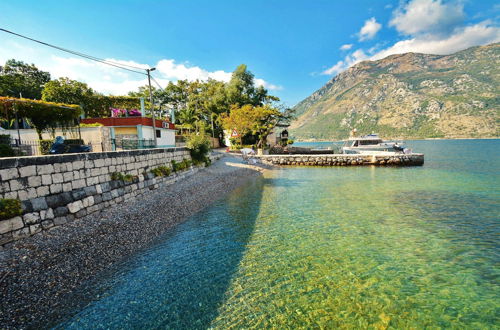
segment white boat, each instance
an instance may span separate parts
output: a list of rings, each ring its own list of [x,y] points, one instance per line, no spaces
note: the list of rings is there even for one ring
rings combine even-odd
[[[384,141],[376,134],[371,134],[365,136],[355,137],[351,137],[347,140],[342,148],[342,152],[345,154],[368,154],[391,153],[411,153],[411,150],[405,148],[402,142]]]

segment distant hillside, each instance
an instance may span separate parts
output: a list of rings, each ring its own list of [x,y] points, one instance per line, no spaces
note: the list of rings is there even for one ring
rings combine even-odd
[[[429,138],[443,137],[447,138],[470,137],[500,137],[500,42],[486,46],[475,47],[450,55],[431,55],[412,53],[390,56],[381,60],[361,62],[335,77],[319,90],[298,104],[295,108],[298,117],[290,128],[290,134],[299,140],[318,139],[326,140],[346,138],[353,127],[360,133],[378,132],[384,137]]]

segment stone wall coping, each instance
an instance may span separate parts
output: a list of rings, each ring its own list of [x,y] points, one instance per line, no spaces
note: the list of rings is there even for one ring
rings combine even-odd
[[[187,147],[172,147],[170,148],[162,148],[140,149],[121,151],[95,152],[85,153],[79,153],[55,155],[32,156],[0,158],[0,169],[13,168],[34,165],[43,165],[78,161],[83,160],[88,160],[103,159],[123,157],[147,155],[151,154],[168,153],[178,151],[187,151]]]

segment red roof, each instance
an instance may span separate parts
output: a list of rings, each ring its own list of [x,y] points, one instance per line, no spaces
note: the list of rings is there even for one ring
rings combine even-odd
[[[86,118],[81,120],[81,122],[87,124],[100,123],[107,127],[114,126],[134,126],[141,125],[148,126],[152,127],[152,118],[146,117],[111,117],[107,118]],[[175,125],[169,122],[162,120],[157,119],[155,122],[155,127],[162,128],[175,129]]]

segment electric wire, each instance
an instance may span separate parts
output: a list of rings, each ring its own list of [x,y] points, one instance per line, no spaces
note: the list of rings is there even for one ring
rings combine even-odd
[[[103,59],[90,55],[67,49],[54,45],[35,39],[13,32],[2,28],[0,28],[0,32],[1,31],[23,38],[55,49],[85,58],[98,62],[136,73],[144,75],[147,75],[147,73],[142,72],[130,69],[128,68],[132,68],[140,70],[146,70],[146,69],[133,66],[126,64],[115,62]]]

